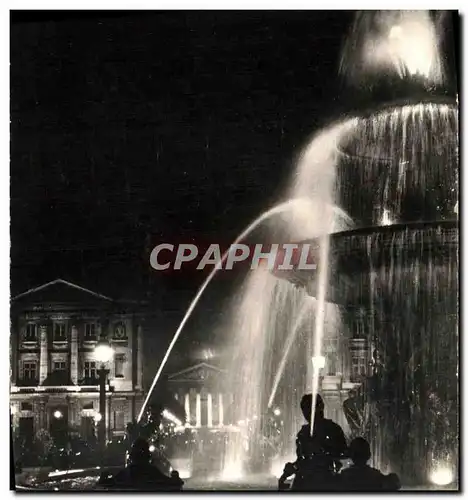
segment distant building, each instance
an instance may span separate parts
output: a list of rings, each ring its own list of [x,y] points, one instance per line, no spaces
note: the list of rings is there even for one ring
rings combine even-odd
[[[99,390],[97,376],[99,365],[94,354],[95,347],[100,339],[107,339],[115,352],[113,359],[107,366],[110,370],[107,391],[107,421],[108,437],[124,434],[126,423],[136,418],[143,402],[142,373],[143,368],[142,317],[137,303],[121,302],[66,281],[59,279],[12,297],[11,306],[11,327],[10,346],[11,368],[10,403],[15,436],[31,441],[41,429],[48,429],[52,435],[67,433],[79,435],[88,440],[95,436],[96,422],[99,418]]]
[[[177,423],[178,437],[171,437],[172,445],[167,449],[172,465],[187,477],[193,474],[209,474],[219,472],[223,465],[220,459],[220,450],[224,450],[230,434],[241,432],[240,422],[235,421],[235,402],[233,394],[221,389],[229,386],[229,373],[221,367],[223,363],[213,355],[214,349],[204,349],[197,353],[198,362],[167,376],[167,388],[185,409],[186,421]],[[348,426],[343,409],[343,403],[349,396],[351,391],[358,388],[368,373],[370,360],[370,351],[367,341],[359,336],[360,332],[356,330],[354,338],[345,341],[337,338],[324,339],[325,366],[320,379],[319,391],[325,402],[326,416],[339,423],[346,432]],[[297,424],[298,428],[302,424],[299,417]]]

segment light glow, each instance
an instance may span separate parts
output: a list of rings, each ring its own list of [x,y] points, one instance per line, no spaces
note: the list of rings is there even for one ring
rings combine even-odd
[[[102,415],[98,412],[96,412],[94,416],[94,421],[96,422],[100,422],[102,419]]]
[[[229,465],[224,469],[221,478],[226,481],[233,481],[241,479],[244,476],[241,464],[238,462]]]
[[[446,486],[453,482],[454,478],[453,472],[447,467],[441,467],[432,472],[430,479],[432,483],[438,486]]]
[[[55,410],[53,414],[54,418],[59,419],[61,419],[63,416],[62,412],[58,410]]]
[[[178,426],[182,426],[182,423],[180,419],[179,419],[167,409],[164,409],[161,415],[172,423],[176,424]]]
[[[325,357],[321,355],[317,355],[319,356],[313,356],[312,359],[312,364],[314,368],[314,370],[319,370],[324,368],[325,366]]]
[[[393,11],[387,10],[357,14],[355,20],[351,36],[347,42],[342,57],[340,71],[356,82],[361,82],[372,75],[379,75],[391,72],[402,78],[423,78],[426,82],[438,85],[444,82],[444,67],[439,45],[439,30],[441,26],[434,22],[429,11]]]
[[[114,354],[114,350],[109,345],[103,344],[99,344],[94,351],[94,353],[96,360],[102,363],[104,363],[109,362],[112,358]]]
[[[390,225],[394,224],[393,223],[392,219],[390,217],[390,211],[386,209],[384,209],[383,214],[381,220],[381,225],[385,226]]]
[[[273,413],[274,413],[275,416],[279,416],[281,414],[281,410],[279,408],[275,408]]]

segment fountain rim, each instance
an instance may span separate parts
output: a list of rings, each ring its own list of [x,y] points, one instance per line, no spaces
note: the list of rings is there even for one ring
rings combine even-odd
[[[390,100],[384,100],[374,103],[370,102],[369,106],[359,109],[351,109],[342,113],[342,119],[345,121],[356,119],[369,119],[376,114],[388,112],[397,108],[402,108],[408,106],[414,106],[427,104],[442,105],[447,105],[459,111],[459,105],[455,96],[444,94],[429,94],[414,95],[409,97]]]
[[[329,237],[333,239],[337,239],[345,237],[360,236],[367,236],[378,233],[380,234],[401,232],[405,230],[434,229],[439,227],[445,229],[459,229],[460,224],[458,219],[451,219],[447,220],[439,220],[410,222],[404,222],[396,224],[373,226],[367,226],[341,231],[333,233],[329,233]],[[313,238],[300,241],[299,243],[302,244],[314,242],[318,242],[318,238]]]
[[[455,97],[447,95],[436,95],[429,94],[421,96],[416,96],[400,99],[388,101],[383,101],[373,106],[370,106],[360,110],[349,110],[341,115],[341,123],[348,123],[361,120],[365,121],[369,120],[378,115],[389,114],[396,109],[400,109],[407,107],[432,104],[441,106],[445,105],[459,113],[459,106]],[[363,154],[360,155],[352,153],[347,146],[345,137],[340,137],[335,147],[337,153],[341,156],[351,160],[359,159],[365,161],[371,161],[378,164],[388,164],[396,159],[392,157],[378,156]],[[460,155],[456,153],[447,155],[446,158],[451,159]],[[357,139],[349,141],[352,143]]]

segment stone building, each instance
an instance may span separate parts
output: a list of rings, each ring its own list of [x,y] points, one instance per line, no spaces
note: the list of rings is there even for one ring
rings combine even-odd
[[[11,299],[10,372],[10,401],[14,435],[31,441],[41,429],[48,429],[52,435],[74,434],[91,441],[96,434],[96,422],[100,419],[99,408],[98,363],[94,351],[99,340],[108,341],[114,351],[113,359],[106,364],[109,372],[106,388],[106,425],[108,437],[124,434],[126,423],[136,418],[143,401],[142,375],[143,363],[142,331],[143,319],[139,309],[140,304],[119,301],[63,280],[59,279],[17,295]]]

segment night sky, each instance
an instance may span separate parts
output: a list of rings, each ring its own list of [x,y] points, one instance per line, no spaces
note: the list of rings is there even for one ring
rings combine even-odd
[[[166,319],[168,331],[176,325],[205,274],[180,272],[161,275],[149,268],[149,252],[159,242],[231,242],[244,227],[280,197],[292,172],[294,159],[314,131],[329,118],[342,90],[337,74],[340,48],[353,16],[347,12],[320,11],[246,12],[168,12],[16,14],[12,16],[11,43],[11,283],[12,295],[59,277],[113,296],[148,297]],[[204,301],[208,316],[216,315],[219,303]]]

